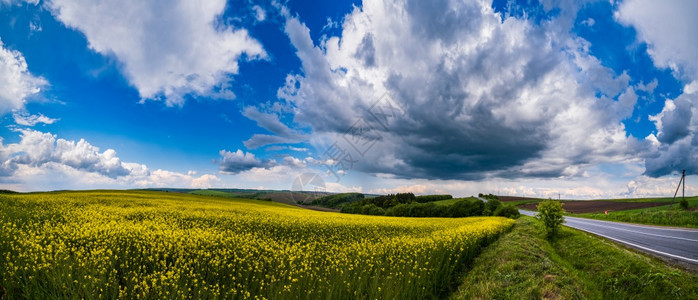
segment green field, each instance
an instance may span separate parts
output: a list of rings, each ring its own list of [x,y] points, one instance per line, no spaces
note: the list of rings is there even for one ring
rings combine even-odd
[[[572,214],[570,215],[581,217],[603,220],[636,223],[652,225],[656,225],[673,226],[698,228],[698,210],[695,209],[698,207],[698,197],[686,197],[689,204],[689,210],[684,210],[679,207],[678,203],[671,205],[672,198],[660,198],[638,199],[631,199],[637,202],[658,202],[667,203],[667,205],[647,208],[609,212],[608,215],[601,213],[594,213]]]
[[[513,229],[487,248],[483,252],[474,262],[472,269],[464,275],[459,291],[452,295],[452,299],[698,299],[698,275],[669,266],[654,258],[631,250],[587,233],[573,229],[563,227],[558,238],[552,242],[545,239],[545,233],[541,224],[530,217],[521,217],[516,223]]]
[[[452,205],[457,202],[465,199],[466,200],[472,200],[477,199],[474,197],[468,197],[464,198],[456,198],[444,200],[435,201],[432,203],[436,203],[434,204],[442,206],[447,206]]]
[[[241,299],[258,298],[298,299],[410,299],[443,298],[453,291],[459,275],[480,250],[510,228],[515,221],[500,217],[440,218],[396,218],[317,212],[274,202],[149,191],[83,191],[0,195],[0,298],[52,299],[147,298]]]

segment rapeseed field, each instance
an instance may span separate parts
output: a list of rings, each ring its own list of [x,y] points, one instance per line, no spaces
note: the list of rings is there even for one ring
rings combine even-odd
[[[60,298],[110,299],[114,298],[147,299],[177,298],[272,299],[415,299],[442,297],[450,290],[454,275],[486,245],[513,225],[513,220],[498,217],[442,218],[412,218],[378,217],[312,211],[272,202],[147,191],[81,191],[0,195],[0,297],[37,299]]]

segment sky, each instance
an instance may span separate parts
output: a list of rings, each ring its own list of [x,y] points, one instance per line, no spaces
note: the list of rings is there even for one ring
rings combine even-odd
[[[581,199],[672,196],[685,168],[687,194],[698,194],[698,36],[698,0],[513,1],[447,0],[423,1],[340,1],[50,0],[0,0],[0,188],[21,191],[117,188],[251,188],[376,193],[412,192],[416,194],[446,193],[463,197],[479,193]]]

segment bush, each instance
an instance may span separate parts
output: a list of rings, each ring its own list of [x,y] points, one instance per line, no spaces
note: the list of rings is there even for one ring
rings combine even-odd
[[[388,216],[405,217],[409,215],[409,209],[410,205],[408,204],[399,204],[397,205],[387,209],[386,211],[386,215]]]
[[[689,203],[688,202],[684,197],[679,203],[679,204],[681,208],[682,209],[687,210],[688,208]]]
[[[377,206],[372,204],[367,204],[369,205],[364,205],[361,210],[361,214],[368,215],[385,215],[385,210]]]
[[[360,193],[343,193],[337,194],[324,196],[316,199],[311,202],[311,206],[312,205],[327,207],[332,208],[336,208],[340,207],[345,204],[355,202],[364,199],[364,195]]]
[[[536,218],[542,221],[546,229],[548,238],[552,238],[556,236],[559,230],[559,226],[564,223],[564,218],[563,213],[565,212],[560,202],[549,199],[538,204],[537,208],[538,212]]]
[[[354,202],[343,206],[342,207],[340,211],[342,213],[357,214],[361,214],[362,212],[362,207],[359,202]]]
[[[415,200],[420,203],[433,202],[443,200],[453,199],[452,195],[445,194],[443,195],[428,195],[416,196]]]
[[[485,215],[494,215],[494,211],[495,213],[499,207],[500,208],[502,206],[501,202],[497,199],[488,199],[488,200],[485,204],[485,213],[482,214]]]
[[[392,194],[370,198],[365,198],[360,201],[361,205],[372,204],[385,209],[392,207],[399,204],[405,204],[410,203],[415,201],[415,195],[412,193],[398,193],[396,194]]]
[[[494,211],[493,215],[496,216],[500,216],[509,218],[516,219],[520,216],[520,214],[518,210],[515,206],[511,205],[501,205]]]
[[[489,201],[490,199],[494,199],[499,200],[499,199],[497,195],[489,194],[484,194],[480,193],[479,192],[478,197],[487,199]]]
[[[433,211],[436,205],[437,204],[431,203],[416,203],[409,205],[409,216],[412,217],[439,217],[433,215]]]
[[[469,200],[465,199],[456,202],[450,206],[449,212],[449,217],[460,217],[479,216],[483,215],[485,209],[485,205],[483,201],[477,199]]]

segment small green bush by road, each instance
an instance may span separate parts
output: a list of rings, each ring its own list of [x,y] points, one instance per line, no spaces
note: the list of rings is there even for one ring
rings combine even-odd
[[[502,203],[497,199],[489,199],[485,204],[485,210],[483,214],[486,215],[493,215],[495,211],[501,207],[502,205]]]
[[[530,217],[523,216],[517,220],[513,229],[483,251],[474,261],[471,269],[463,275],[459,290],[451,295],[451,299],[698,299],[698,276],[666,264],[652,257],[634,251],[584,232],[565,227],[561,228],[557,239],[552,242],[545,239],[546,233],[544,225]]]
[[[542,221],[546,229],[548,238],[552,238],[556,236],[560,226],[564,223],[564,209],[562,208],[562,204],[558,201],[551,200],[547,200],[538,204],[537,209],[538,213],[537,218]]]
[[[520,214],[517,208],[511,205],[501,205],[494,211],[493,216],[500,216],[514,219],[519,218]]]
[[[687,200],[685,198],[681,200],[679,204],[680,204],[680,207],[684,210],[688,209],[689,204]]]

